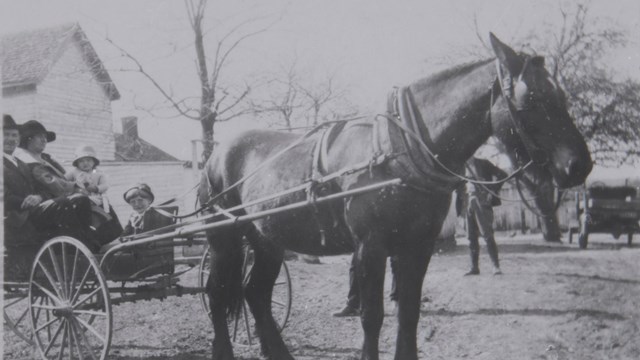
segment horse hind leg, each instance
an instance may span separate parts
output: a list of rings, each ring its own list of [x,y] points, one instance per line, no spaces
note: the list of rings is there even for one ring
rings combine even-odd
[[[234,360],[233,352],[227,325],[227,317],[231,314],[237,315],[239,307],[242,303],[242,278],[241,271],[242,263],[241,234],[237,231],[225,231],[207,235],[210,248],[210,274],[207,283],[207,292],[209,299],[214,332],[214,338],[212,348],[212,360]]]
[[[262,237],[254,230],[247,236],[254,250],[254,263],[250,274],[250,278],[245,290],[245,296],[250,309],[255,320],[257,333],[260,339],[262,353],[268,360],[294,360],[284,343],[277,324],[272,315],[271,302],[273,288],[281,267],[284,256],[284,250],[279,246]]]

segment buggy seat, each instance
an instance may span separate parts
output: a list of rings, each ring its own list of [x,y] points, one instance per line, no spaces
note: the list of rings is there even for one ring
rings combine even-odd
[[[147,279],[154,276],[172,274],[175,268],[174,263],[174,255],[173,238],[159,240],[152,243],[125,249],[116,253],[103,264],[103,271],[109,280],[116,281],[131,281]],[[163,215],[170,217],[176,216],[178,212],[178,206],[155,207],[155,209]],[[114,243],[109,244],[101,249],[102,254],[118,243],[117,239]],[[146,233],[140,233],[132,237],[132,240],[138,239],[146,237]],[[177,220],[173,217],[173,224]]]

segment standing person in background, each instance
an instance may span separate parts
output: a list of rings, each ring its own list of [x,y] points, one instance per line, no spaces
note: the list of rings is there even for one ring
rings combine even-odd
[[[480,274],[479,265],[479,246],[478,235],[482,236],[486,243],[489,255],[493,264],[493,274],[498,275],[502,274],[499,263],[497,246],[494,238],[493,221],[494,217],[492,207],[500,205],[500,199],[496,196],[504,183],[484,185],[467,182],[465,186],[458,190],[458,196],[456,200],[456,208],[460,214],[464,208],[465,212],[471,259],[471,268],[464,276]],[[473,157],[466,163],[466,176],[481,181],[494,181],[506,178],[507,174],[487,160]]]

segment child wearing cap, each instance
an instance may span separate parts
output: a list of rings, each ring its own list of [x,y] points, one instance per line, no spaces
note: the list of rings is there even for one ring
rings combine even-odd
[[[86,193],[95,204],[103,207],[106,212],[109,212],[109,204],[105,194],[109,187],[105,174],[97,168],[100,162],[93,147],[86,145],[80,145],[75,152],[75,157],[72,163],[74,168],[65,174],[66,180],[74,181],[81,190]]]
[[[123,195],[126,202],[129,203],[133,210],[133,212],[122,234],[124,236],[136,234],[156,229],[173,224],[174,220],[170,215],[164,211],[158,210],[150,206],[154,199],[154,195],[149,185],[142,183],[127,190]]]

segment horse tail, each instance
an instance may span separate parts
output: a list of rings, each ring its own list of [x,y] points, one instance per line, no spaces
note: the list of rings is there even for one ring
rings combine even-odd
[[[234,318],[239,315],[243,300],[242,269],[244,262],[244,253],[242,243],[242,230],[234,227],[207,232],[211,262],[210,267],[211,271],[207,284],[207,292],[215,297],[216,301],[223,309],[227,317]],[[224,191],[228,182],[226,171],[224,164],[226,156],[223,151],[219,151],[208,160],[203,169],[198,192],[199,201],[203,205],[208,204],[212,206],[209,202]],[[230,206],[227,202],[229,196],[236,197],[230,194],[226,194],[216,204],[225,207]]]

